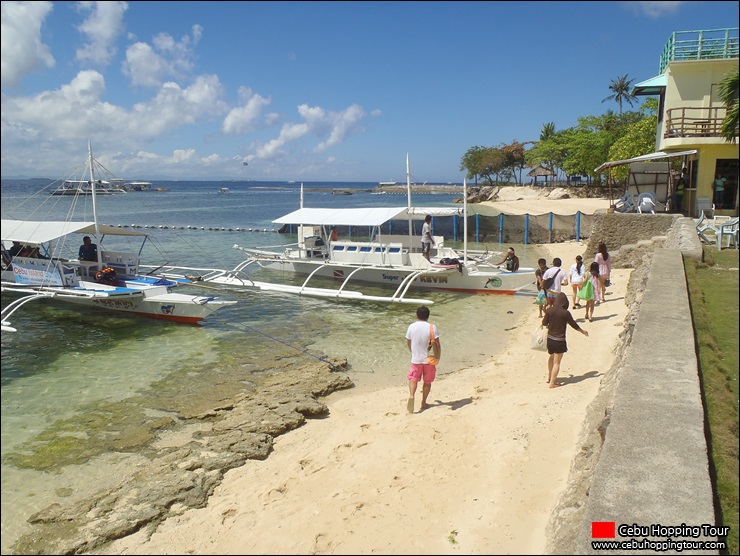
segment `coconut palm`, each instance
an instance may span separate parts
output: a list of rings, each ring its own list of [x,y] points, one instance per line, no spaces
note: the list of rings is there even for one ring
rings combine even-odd
[[[619,77],[611,82],[609,88],[613,93],[601,101],[604,102],[611,100],[616,101],[620,109],[620,115],[622,114],[623,104],[625,101],[631,106],[638,101],[637,97],[629,93],[633,79],[628,79],[628,73],[623,76]]]
[[[736,68],[731,72],[720,82],[719,90],[721,101],[727,108],[727,112],[720,129],[721,134],[728,142],[733,143],[737,141],[738,125],[738,99],[740,86],[739,83],[739,70]]]
[[[553,137],[555,133],[555,125],[553,121],[548,123],[544,124],[540,134],[540,141],[545,141]]]

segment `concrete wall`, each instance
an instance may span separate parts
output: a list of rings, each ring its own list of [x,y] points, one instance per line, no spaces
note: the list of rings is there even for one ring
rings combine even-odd
[[[710,478],[704,419],[694,335],[683,263],[683,256],[701,258],[701,247],[692,220],[678,216],[604,214],[593,231],[587,254],[594,252],[598,238],[605,238],[617,267],[633,269],[625,302],[630,306],[615,363],[602,379],[599,394],[591,405],[581,433],[581,449],[572,466],[568,484],[551,516],[548,526],[548,554],[593,554],[591,525],[593,521],[650,526],[656,524],[667,526],[715,524],[713,489]],[[655,550],[608,551],[612,554],[656,554]],[[631,539],[617,535],[616,541]],[[657,541],[666,538],[646,536]],[[718,551],[702,551],[713,555]]]

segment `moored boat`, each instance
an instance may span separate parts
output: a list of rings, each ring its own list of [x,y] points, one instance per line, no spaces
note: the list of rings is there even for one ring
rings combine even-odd
[[[466,229],[462,237],[467,238],[467,203],[462,207],[412,207],[409,182],[409,206],[353,208],[301,208],[273,221],[277,225],[298,227],[298,243],[276,249],[233,246],[246,254],[246,259],[229,271],[208,270],[200,276],[206,282],[231,287],[335,298],[414,303],[433,303],[428,299],[410,299],[407,295],[410,290],[441,291],[482,294],[514,294],[534,284],[534,268],[521,268],[517,271],[508,271],[489,261],[496,253],[468,250],[465,238],[462,251],[446,246],[444,236],[433,236],[434,244],[428,259],[423,256],[421,238],[413,233],[414,223],[427,218],[462,217]],[[302,285],[256,281],[250,272],[256,268],[280,271],[280,275],[291,274],[307,276]],[[350,291],[347,287],[358,282],[393,287],[395,292],[387,296],[365,296],[362,292]],[[368,226],[368,238],[332,239],[330,231],[333,226],[349,227]],[[338,280],[339,288],[315,287],[315,277]],[[406,233],[382,234],[380,229],[392,221],[394,231],[406,225]],[[180,275],[174,267],[162,269],[165,276],[176,277]]]
[[[103,225],[97,222],[96,199],[95,161],[90,147],[88,161],[92,189],[93,221],[48,221],[3,219],[1,224],[2,244],[2,292],[16,298],[2,309],[2,326],[4,331],[14,330],[8,320],[21,307],[34,300],[48,298],[58,301],[121,313],[144,316],[166,321],[182,323],[198,323],[223,307],[236,301],[218,301],[214,297],[175,293],[173,289],[191,282],[186,279],[166,279],[140,273],[140,254],[148,237],[145,233]],[[97,239],[92,260],[81,260],[82,250],[77,251],[82,235]],[[114,242],[122,237],[142,240],[138,253],[120,249]]]

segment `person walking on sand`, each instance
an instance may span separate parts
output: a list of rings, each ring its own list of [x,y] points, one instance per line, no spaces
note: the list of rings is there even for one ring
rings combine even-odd
[[[562,264],[561,259],[556,257],[552,262],[553,266],[546,270],[543,276],[543,288],[550,281],[549,287],[545,287],[546,291],[548,308],[552,307],[557,296],[562,290],[562,285],[568,285],[567,274],[560,268]]]
[[[410,414],[414,412],[415,395],[418,383],[423,378],[422,396],[420,410],[428,409],[427,400],[431,389],[431,385],[436,375],[436,366],[427,363],[431,336],[433,336],[439,347],[439,351],[441,355],[441,346],[437,326],[428,322],[430,311],[427,306],[420,306],[416,312],[417,320],[409,325],[406,334],[407,346],[411,354],[411,365],[408,373],[409,397],[407,403],[407,409]],[[433,330],[430,332],[430,325]]]
[[[548,269],[546,259],[540,258],[538,261],[538,267],[535,271],[536,284],[538,293],[535,303],[538,305],[538,317],[543,318],[547,306],[546,293],[543,287],[543,274]]]
[[[611,263],[611,258],[608,252],[605,242],[601,241],[598,244],[597,252],[594,259],[599,265],[599,288],[600,298],[599,302],[605,301],[606,288],[610,279]]]
[[[601,300],[599,288],[599,264],[593,261],[590,266],[590,271],[588,274],[586,279],[591,283],[591,288],[592,296],[586,298],[585,317],[589,322],[593,322],[593,317],[595,302]]]
[[[586,269],[581,255],[576,255],[575,262],[570,268],[569,275],[569,279],[572,289],[572,300],[574,308],[581,308],[577,295],[584,283],[586,276]]]
[[[547,349],[549,354],[548,367],[548,380],[549,388],[555,388],[563,385],[556,380],[559,373],[563,356],[567,349],[566,336],[567,326],[569,325],[586,336],[589,335],[587,331],[581,328],[576,322],[571,314],[568,310],[569,304],[568,298],[565,293],[561,292],[557,295],[554,306],[548,309],[542,321],[542,325],[548,328]]]

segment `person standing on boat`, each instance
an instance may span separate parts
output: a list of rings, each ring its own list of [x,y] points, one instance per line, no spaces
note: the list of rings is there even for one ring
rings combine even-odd
[[[83,239],[83,245],[81,245],[79,249],[78,256],[79,260],[84,261],[90,261],[97,262],[98,256],[97,245],[92,242],[90,236],[85,236]]]
[[[427,260],[431,262],[430,258],[430,254],[431,248],[434,244],[431,228],[431,223],[432,219],[431,215],[426,215],[422,229],[422,254]]]
[[[407,345],[411,355],[411,365],[408,373],[409,389],[409,397],[407,403],[407,411],[412,414],[414,410],[414,398],[418,383],[423,377],[422,397],[420,410],[428,409],[427,399],[431,389],[431,385],[436,375],[436,366],[428,363],[430,336],[433,336],[439,347],[439,351],[441,355],[441,346],[437,326],[428,322],[430,311],[427,306],[419,306],[416,312],[417,320],[409,325],[406,335]],[[433,334],[429,333],[432,326]]]
[[[331,229],[330,237],[330,241],[333,242],[338,240],[338,234],[336,228],[336,226],[332,226]]]
[[[504,264],[507,271],[516,272],[519,268],[519,258],[515,255],[515,251],[513,247],[509,247],[506,256],[500,261],[495,264],[499,265]]]

